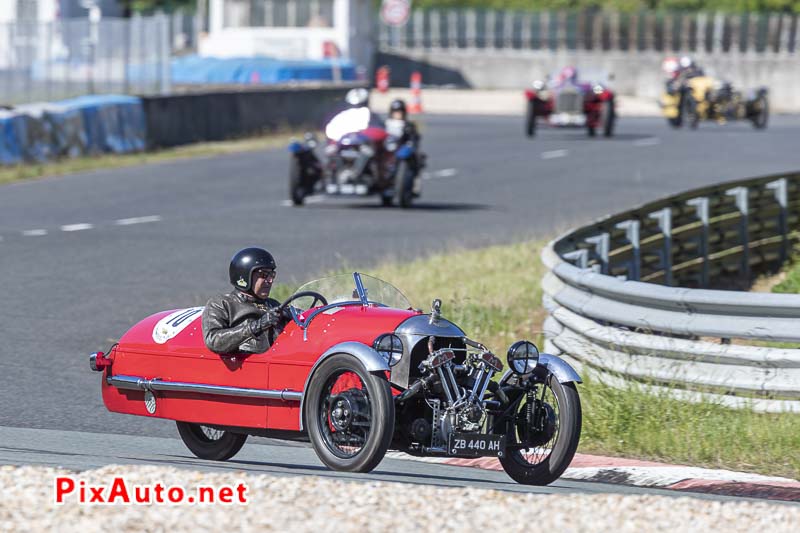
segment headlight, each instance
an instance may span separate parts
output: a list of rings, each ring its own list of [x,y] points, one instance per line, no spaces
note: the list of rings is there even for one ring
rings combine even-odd
[[[540,91],[544,89],[545,85],[542,81],[538,80],[533,82],[532,86],[534,90]]]
[[[366,144],[361,144],[360,149],[361,153],[368,157],[372,157],[375,153],[374,149],[370,146]]]
[[[403,354],[403,345],[401,340],[397,335],[391,334],[383,334],[377,338],[373,344],[373,348],[385,359],[390,367],[395,366],[400,360]]]
[[[593,86],[593,92],[597,95],[599,95],[603,93],[605,89],[604,88],[602,85],[597,84]]]
[[[532,342],[522,340],[512,344],[507,353],[507,361],[510,368],[515,374],[521,375],[526,374],[532,371],[538,363],[539,355],[538,349]]]

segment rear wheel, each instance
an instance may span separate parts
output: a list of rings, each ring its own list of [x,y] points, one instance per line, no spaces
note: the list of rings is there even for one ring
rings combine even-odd
[[[358,359],[346,354],[336,354],[323,361],[315,372],[304,401],[304,414],[309,437],[320,460],[331,469],[354,472],[368,472],[375,468],[384,456],[393,436],[394,426],[394,405],[389,384],[383,375],[370,373]]]
[[[238,453],[247,439],[247,435],[230,432],[192,423],[182,422],[176,422],[179,434],[184,443],[194,455],[202,459],[221,461],[228,460]]]
[[[536,127],[535,104],[534,100],[529,100],[527,105],[526,120],[525,132],[528,137],[532,137],[535,135]]]
[[[558,479],[571,462],[579,443],[581,427],[581,409],[580,400],[574,383],[560,383],[554,376],[550,376],[545,384],[540,385],[544,390],[535,395],[533,412],[538,414],[532,424],[527,415],[527,405],[530,398],[523,401],[506,436],[506,454],[499,459],[506,473],[518,483],[532,485],[547,485]]]

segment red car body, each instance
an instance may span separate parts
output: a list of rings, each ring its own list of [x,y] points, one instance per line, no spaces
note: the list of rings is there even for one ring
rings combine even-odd
[[[145,406],[144,390],[121,389],[107,383],[109,377],[127,375],[170,382],[195,383],[249,389],[265,389],[298,393],[304,390],[310,371],[321,355],[333,346],[346,342],[358,342],[370,347],[377,336],[394,331],[400,323],[421,312],[380,307],[348,306],[331,316],[317,316],[309,325],[306,333],[292,321],[266,353],[241,356],[222,356],[208,350],[204,343],[199,312],[187,319],[188,324],[176,335],[162,344],[154,342],[154,331],[161,320],[173,315],[177,311],[165,311],[148,317],[129,330],[106,357],[112,364],[104,369],[102,384],[103,399],[107,408],[114,412],[200,423],[253,428],[301,431],[300,401],[174,392],[159,397],[155,413],[149,413]]]

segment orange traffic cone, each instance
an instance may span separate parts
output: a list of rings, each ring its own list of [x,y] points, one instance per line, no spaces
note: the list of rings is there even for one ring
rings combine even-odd
[[[421,91],[422,77],[420,71],[416,71],[412,73],[410,80],[411,98],[410,104],[408,107],[408,112],[412,114],[418,114],[423,112],[421,97]]]

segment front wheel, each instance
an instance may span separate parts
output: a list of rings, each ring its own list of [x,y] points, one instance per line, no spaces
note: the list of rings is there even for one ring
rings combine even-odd
[[[686,118],[691,129],[697,129],[699,125],[700,119],[699,109],[699,104],[691,94],[687,94],[684,101]]]
[[[525,132],[528,137],[533,137],[535,134],[536,126],[535,104],[534,100],[529,100],[527,106],[526,119]]]
[[[506,437],[506,454],[499,459],[507,474],[518,483],[529,485],[548,485],[560,477],[572,460],[577,449],[580,437],[582,418],[580,400],[574,383],[561,383],[553,376],[549,376],[545,384],[540,384],[538,393],[530,392],[511,422]],[[531,402],[533,409],[527,409]]]
[[[223,461],[230,459],[239,452],[247,439],[247,435],[230,432],[192,423],[182,422],[176,422],[179,435],[184,443],[194,455],[201,459]]]
[[[304,400],[304,413],[309,437],[320,460],[332,470],[355,472],[368,472],[375,468],[383,458],[392,440],[394,428],[394,406],[389,383],[381,373],[371,374],[359,360],[347,354],[336,354],[323,361],[314,374]]]
[[[398,163],[395,175],[395,195],[398,205],[403,208],[407,208],[411,206],[414,196],[414,182],[415,174],[408,161],[403,160]]]
[[[752,119],[755,129],[765,129],[767,125],[769,110],[767,96],[762,94],[757,99],[753,107],[758,110]]]
[[[305,182],[303,169],[298,157],[292,157],[290,164],[289,175],[289,190],[292,203],[296,206],[303,206],[304,200],[308,193]]]
[[[601,122],[603,126],[604,136],[609,137],[613,136],[616,117],[613,100],[608,100],[602,103]]]

